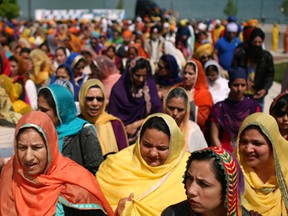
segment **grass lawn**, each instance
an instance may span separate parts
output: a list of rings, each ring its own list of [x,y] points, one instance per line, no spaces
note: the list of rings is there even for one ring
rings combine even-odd
[[[275,81],[281,84],[283,79],[284,79],[284,76],[287,69],[287,63],[278,63],[280,64],[276,64],[274,65],[275,69],[275,73],[274,80]]]

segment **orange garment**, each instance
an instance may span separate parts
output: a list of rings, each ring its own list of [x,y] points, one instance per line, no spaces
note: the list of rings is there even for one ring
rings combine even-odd
[[[54,215],[56,212],[56,205],[59,199],[75,204],[98,204],[99,209],[102,209],[110,215],[115,215],[104,196],[97,181],[93,175],[87,170],[68,158],[62,156],[59,150],[57,133],[53,123],[47,114],[39,111],[31,111],[20,119],[16,127],[16,138],[21,128],[32,127],[40,132],[46,138],[45,141],[48,153],[48,161],[47,166],[43,174],[36,175],[33,180],[28,180],[23,173],[24,170],[17,156],[16,141],[14,144],[14,150],[16,154],[10,159],[2,170],[0,182],[0,215],[17,215],[21,216],[32,215]]]
[[[198,70],[198,74],[194,85],[194,91],[188,90],[190,89],[185,88],[184,83],[185,82],[181,82],[181,83],[176,85],[184,88],[189,92],[190,91],[191,96],[195,103],[198,108],[197,117],[197,123],[203,132],[205,132],[205,126],[208,119],[210,115],[213,105],[213,101],[210,91],[209,93],[208,85],[204,71],[203,67],[200,61],[196,60],[197,59],[192,59],[191,62],[195,62],[193,63],[196,64],[196,70]]]
[[[70,39],[69,43],[71,47],[73,52],[77,52],[80,53],[81,51],[82,46],[80,38],[73,34],[70,34]]]

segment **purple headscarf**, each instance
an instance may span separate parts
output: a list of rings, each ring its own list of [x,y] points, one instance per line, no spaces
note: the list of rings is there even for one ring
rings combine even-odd
[[[147,75],[146,82],[143,88],[142,88],[144,93],[142,97],[133,96],[131,92],[131,87],[132,87],[130,75],[129,70],[131,70],[131,67],[123,73],[119,80],[115,84],[112,89],[107,110],[111,114],[119,118],[123,121],[124,125],[127,125],[136,121],[144,118],[150,114],[160,112],[162,112],[162,104],[157,91],[156,85],[151,73],[151,68],[148,61],[147,62],[148,66],[147,71]]]

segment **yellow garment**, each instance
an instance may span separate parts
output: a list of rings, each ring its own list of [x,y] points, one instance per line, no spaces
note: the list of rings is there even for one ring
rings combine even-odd
[[[102,108],[98,117],[93,118],[87,114],[87,112],[85,108],[85,97],[90,87],[97,85],[101,90],[104,97],[104,104],[106,103],[106,99],[105,90],[103,84],[97,79],[91,79],[83,83],[79,92],[79,99],[81,114],[83,115],[86,120],[95,125],[96,130],[98,138],[99,138],[102,150],[103,155],[107,155],[105,154],[112,152],[117,152],[119,151],[116,138],[114,132],[111,122],[112,120],[116,120],[120,122],[121,123],[123,127],[123,131],[125,131],[124,126],[121,120],[116,117],[105,112],[105,104]],[[127,142],[127,147],[128,145],[128,141],[126,138]]]
[[[223,32],[225,28],[222,24],[219,28],[215,28],[214,31],[214,36],[215,44],[217,42],[220,37],[220,36],[222,32],[222,30]]]
[[[241,168],[242,168],[245,180],[245,193],[242,199],[242,205],[248,210],[253,210],[258,212],[264,216],[278,215],[287,216],[288,198],[288,190],[287,186],[288,176],[288,165],[287,161],[288,147],[288,143],[280,134],[277,123],[273,117],[264,113],[256,113],[247,117],[242,124],[239,131],[237,142],[238,144],[236,152]],[[252,125],[259,126],[261,131],[265,134],[272,145],[276,175],[271,177],[264,185],[252,167],[246,166],[241,159],[239,152],[239,139],[241,134],[247,127]]]
[[[169,149],[170,153],[164,165],[152,167],[147,164],[142,157],[140,151],[140,137],[138,137],[137,142],[133,145],[113,155],[109,155],[105,161],[101,165],[96,175],[97,179],[106,198],[113,209],[115,210],[120,199],[127,197],[132,193],[134,194],[133,202],[126,201],[124,211],[121,215],[126,216],[138,216],[140,215],[159,216],[165,208],[173,204],[177,203],[186,199],[186,197],[183,183],[183,177],[187,160],[190,154],[184,150],[184,137],[174,120],[168,115],[161,113],[157,113],[147,117],[144,123],[150,118],[156,116],[163,118],[169,127],[171,136]]]
[[[194,57],[199,60],[202,56],[207,55],[212,55],[213,51],[213,47],[212,44],[208,43],[201,45],[195,50]]]
[[[15,100],[17,101],[13,102],[13,108],[16,113],[19,113],[23,115],[31,111],[32,111],[32,109],[28,104],[21,100]]]
[[[3,74],[1,75],[0,76],[0,86],[2,86],[5,90],[6,92],[9,96],[12,102],[16,101],[22,93],[22,86],[21,84],[16,82],[14,83],[12,78],[7,76],[8,75]]]
[[[279,28],[277,24],[274,24],[272,32],[272,49],[273,51],[277,51],[278,50],[279,36]]]
[[[6,92],[4,88],[0,86],[0,119],[2,118],[6,120],[7,121],[7,125],[14,124],[12,125],[16,125],[21,117],[22,117],[22,115],[13,111],[12,103],[9,96]],[[5,123],[2,124],[5,125]]]
[[[53,72],[51,69],[51,62],[49,58],[42,50],[38,49],[34,49],[30,54],[30,59],[31,57],[34,67],[32,73],[31,72],[30,77],[34,82],[36,84],[44,86],[46,82],[52,74]]]

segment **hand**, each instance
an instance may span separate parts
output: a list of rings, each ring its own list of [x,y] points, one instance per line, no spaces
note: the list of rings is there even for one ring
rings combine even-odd
[[[250,216],[261,216],[261,214],[260,213],[256,211],[250,210],[249,213]]]
[[[268,92],[264,89],[259,90],[256,94],[255,94],[253,98],[256,99],[258,99],[263,98],[266,94]]]
[[[132,123],[128,125],[126,125],[125,129],[129,137],[129,135],[134,135],[137,131],[137,127]]]
[[[122,198],[123,199],[119,200],[118,205],[115,211],[115,216],[120,216],[124,210],[125,209],[125,205],[126,201],[128,201],[132,202],[132,200],[134,197],[134,193],[132,193],[128,196],[130,197]]]

